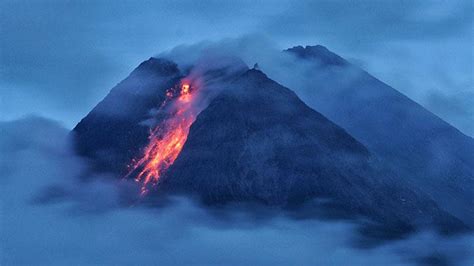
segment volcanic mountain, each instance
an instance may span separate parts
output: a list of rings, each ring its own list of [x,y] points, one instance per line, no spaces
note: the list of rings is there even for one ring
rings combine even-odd
[[[425,192],[441,206],[467,222],[474,224],[474,163],[474,140],[458,130],[401,93],[322,46],[297,46],[284,51],[300,60],[294,61],[293,70],[304,68],[303,73],[295,73],[300,79],[301,83],[292,85],[299,87],[300,96],[313,107],[346,130],[382,160],[386,167],[397,173],[398,177],[413,187]]]
[[[301,101],[294,92],[267,77],[263,72],[240,65],[200,71],[197,66],[182,72],[175,63],[165,59],[151,58],[144,62],[110,92],[74,129],[77,151],[82,155],[90,159],[94,166],[93,170],[111,172],[121,177],[131,177],[142,183],[142,195],[151,199],[155,195],[180,194],[194,196],[207,205],[220,205],[230,203],[257,203],[266,206],[276,206],[292,210],[308,208],[325,217],[370,220],[371,225],[387,228],[399,235],[423,226],[434,226],[447,234],[467,228],[463,223],[441,209],[425,195],[398,182],[391,172],[381,172],[376,159],[368,149],[343,129]],[[189,102],[185,96],[194,99],[205,99],[198,107],[185,108]],[[167,153],[179,147],[178,154],[163,159],[158,150]],[[168,132],[176,129],[187,134],[183,137]],[[188,128],[174,125],[184,121],[191,121]],[[191,110],[192,116],[185,116]]]

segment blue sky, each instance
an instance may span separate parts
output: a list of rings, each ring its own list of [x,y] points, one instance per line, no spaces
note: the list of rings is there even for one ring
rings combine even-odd
[[[356,1],[283,1],[42,1],[6,0],[1,2],[0,75],[0,120],[9,120],[33,113],[58,120],[70,129],[117,83],[142,61],[153,55],[183,43],[188,44],[200,41],[233,38],[248,34],[264,35],[274,41],[277,47],[283,49],[294,45],[321,44],[359,65],[380,79],[406,94],[469,135],[474,136],[473,39],[473,1]]]

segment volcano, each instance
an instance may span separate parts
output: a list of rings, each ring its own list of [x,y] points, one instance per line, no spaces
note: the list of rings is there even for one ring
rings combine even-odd
[[[151,58],[141,64],[123,81],[116,86],[74,129],[77,152],[92,162],[92,171],[109,172],[121,177],[135,178],[139,182],[143,182],[140,173],[161,156],[152,156],[151,160],[145,158],[153,136],[162,141],[167,134],[153,135],[156,128],[162,128],[171,117],[176,120],[177,112],[158,108],[167,102],[170,88],[183,88],[183,80],[200,80],[188,85],[195,88],[191,95],[200,101],[196,104],[195,115],[191,121],[186,120],[185,138],[178,142],[167,142],[180,149],[172,160],[165,160],[166,169],[158,174],[152,171],[150,177],[155,179],[152,186],[145,185],[145,197],[153,200],[154,196],[182,194],[195,197],[208,206],[242,203],[252,203],[292,210],[303,210],[325,218],[369,220],[371,224],[393,231],[398,236],[420,227],[433,226],[446,233],[451,233],[468,228],[464,223],[438,207],[436,203],[415,189],[400,183],[391,171],[382,171],[377,159],[369,149],[343,129],[315,110],[306,105],[294,92],[271,79],[260,70],[247,68],[243,63],[237,62],[231,67],[204,68],[194,67],[182,71],[174,62],[166,59]],[[133,167],[136,162],[144,158],[146,163]],[[179,96],[172,100],[178,105]],[[378,234],[372,229],[369,234]]]

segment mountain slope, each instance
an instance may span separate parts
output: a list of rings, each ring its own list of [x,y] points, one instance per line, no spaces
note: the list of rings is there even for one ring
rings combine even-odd
[[[125,168],[147,142],[147,138],[149,134],[149,127],[142,123],[151,117],[150,112],[159,106],[165,99],[165,90],[173,86],[181,77],[177,65],[165,59],[150,58],[142,63],[124,80],[114,87],[111,91],[89,114],[79,122],[73,130],[76,142],[76,147],[80,155],[90,158],[96,170],[101,171],[109,171],[119,174],[124,174]]]
[[[303,73],[295,74],[304,77],[298,88],[308,88],[299,94],[308,103],[330,119],[347,130],[352,135],[363,143],[380,158],[382,159],[386,166],[395,172],[407,182],[427,193],[444,208],[469,222],[474,222],[474,150],[474,141],[409,98],[321,46],[298,46],[285,51],[303,60],[296,63],[302,65],[312,61],[312,66]]]

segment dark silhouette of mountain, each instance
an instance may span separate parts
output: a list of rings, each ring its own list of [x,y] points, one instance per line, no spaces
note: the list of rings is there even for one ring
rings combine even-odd
[[[303,93],[306,100],[320,112],[345,129],[377,155],[389,169],[393,171],[408,184],[427,193],[442,207],[467,222],[474,223],[474,162],[474,140],[469,137],[396,90],[323,47],[324,46],[298,46],[285,51],[307,62],[314,62],[313,66],[305,71],[305,84],[299,86],[310,89]]]
[[[288,210],[299,210],[326,218],[363,219],[371,221],[363,230],[366,235],[379,238],[394,238],[424,226],[434,226],[445,233],[453,233],[467,228],[462,222],[438,208],[434,202],[415,189],[407,189],[389,172],[381,172],[369,150],[344,130],[301,101],[295,93],[272,80],[257,69],[245,69],[219,80],[219,87],[223,88],[199,115],[191,126],[186,143],[178,157],[148,197],[153,200],[154,196],[181,193],[196,197],[207,205],[219,205],[231,203],[252,203],[281,207]],[[148,140],[148,126],[142,122],[150,118],[150,111],[157,107],[165,98],[166,89],[175,85],[183,76],[175,64],[167,60],[151,58],[143,63],[128,77],[114,88],[74,129],[77,151],[94,162],[94,171],[107,171],[123,176],[131,160],[140,154]],[[202,75],[215,77],[225,76],[227,72],[214,70]]]

